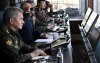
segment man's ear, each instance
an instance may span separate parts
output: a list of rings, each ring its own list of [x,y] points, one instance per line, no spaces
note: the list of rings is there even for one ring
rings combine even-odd
[[[13,24],[14,20],[13,18],[10,18],[10,24]]]

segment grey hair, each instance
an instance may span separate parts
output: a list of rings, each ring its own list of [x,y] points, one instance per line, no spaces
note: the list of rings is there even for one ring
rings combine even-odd
[[[24,12],[20,9],[16,7],[10,7],[6,9],[3,15],[3,24],[5,24],[9,22],[11,18],[16,18],[18,16],[18,12],[19,12],[23,13]]]

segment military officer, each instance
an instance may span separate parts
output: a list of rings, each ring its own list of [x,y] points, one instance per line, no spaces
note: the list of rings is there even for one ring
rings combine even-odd
[[[17,33],[18,29],[22,29],[22,27],[24,23],[23,18],[23,14],[21,13],[23,13],[21,9],[15,7],[11,7],[7,9],[6,9],[3,16],[3,25],[4,26],[0,27],[0,57],[2,57],[0,60],[1,61],[4,63],[29,63],[33,62],[30,60],[34,57],[36,57],[40,55],[46,55],[46,52],[45,54],[42,50],[38,49],[34,48],[36,47],[31,47],[25,44],[24,43],[21,39],[21,38],[18,32]]]

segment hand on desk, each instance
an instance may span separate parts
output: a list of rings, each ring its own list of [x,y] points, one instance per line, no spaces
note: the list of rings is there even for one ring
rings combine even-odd
[[[62,33],[62,32],[66,34],[67,28],[68,30],[67,26],[65,27],[61,27],[56,30],[58,33]]]
[[[54,26],[54,24],[53,26],[50,22],[47,27],[47,29],[52,30]]]
[[[33,57],[36,57],[41,55],[42,56],[46,56],[46,53],[40,49],[37,49],[33,51],[29,54]]]
[[[47,39],[48,37],[49,36],[45,33],[43,33],[39,36],[42,38]]]

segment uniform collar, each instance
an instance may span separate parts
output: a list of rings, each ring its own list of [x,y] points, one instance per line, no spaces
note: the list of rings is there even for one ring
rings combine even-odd
[[[8,34],[18,34],[18,31],[13,31],[10,27],[4,26],[3,28],[5,33],[6,32]]]
[[[35,8],[39,11],[42,11],[44,9],[37,7]]]

